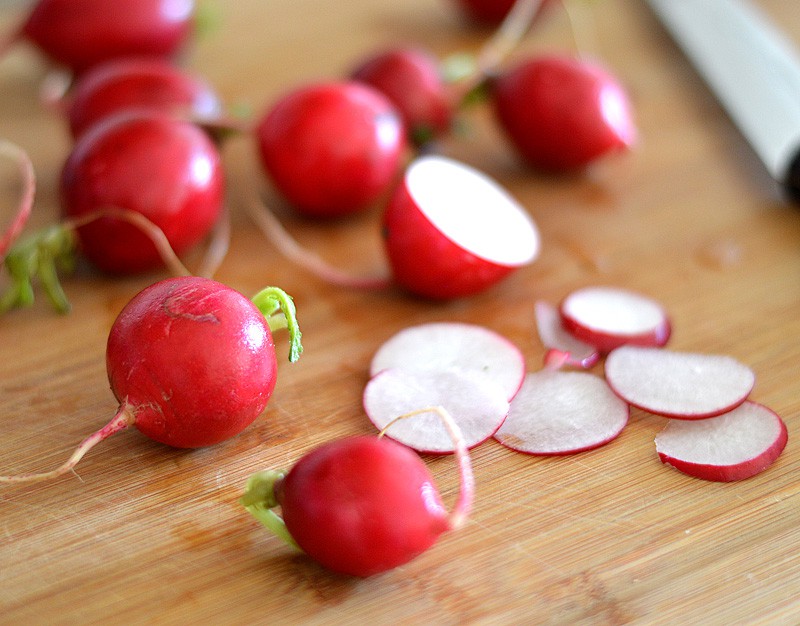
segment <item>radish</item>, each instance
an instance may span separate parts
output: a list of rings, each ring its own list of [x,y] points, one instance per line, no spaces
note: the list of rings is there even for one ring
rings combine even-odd
[[[559,308],[562,325],[567,331],[582,341],[595,347],[603,353],[607,353],[620,345],[631,344],[650,346],[662,346],[666,344],[671,334],[671,324],[667,313],[659,303],[649,297],[630,291],[612,287],[597,286],[577,289],[564,298]]]
[[[612,351],[608,356],[605,363],[606,378],[613,391],[630,404],[654,414],[675,418],[698,419],[716,416],[731,410],[744,402],[754,386],[755,376],[750,368],[729,356],[670,351],[658,348],[635,346],[623,346]]]
[[[455,0],[455,2],[466,17],[477,24],[485,26],[495,26],[500,24],[506,17],[518,0]],[[538,11],[544,10],[548,5],[552,5],[560,0],[542,0],[541,5]]]
[[[6,48],[20,39],[31,43],[54,62],[78,73],[108,59],[134,55],[172,57],[185,45],[193,30],[195,8],[192,0],[75,0],[37,0],[18,29],[7,38]]]
[[[663,463],[668,464],[688,475],[712,481],[732,481],[745,479],[760,473],[774,462],[784,449],[788,439],[788,433],[785,423],[777,414],[762,405],[747,401],[731,411],[719,416],[701,420],[671,420],[655,439],[657,453]]]
[[[370,375],[374,376],[383,370],[397,368],[430,371],[456,369],[479,373],[490,379],[502,389],[508,401],[518,392],[525,374],[525,362],[523,354],[513,343],[494,331],[478,325],[453,322],[432,322],[404,328],[382,343],[373,356],[370,365]]]
[[[509,405],[505,391],[484,373],[462,369],[415,369],[393,368],[382,371],[370,379],[363,392],[363,407],[371,422],[381,431],[400,414],[416,412],[427,406],[441,406],[453,417],[462,433],[466,447],[471,448],[492,437],[508,414]],[[447,431],[435,413],[431,412],[414,420],[407,420],[397,423],[392,430],[390,437],[422,453],[446,454],[454,452],[454,445]]]
[[[223,114],[221,102],[212,87],[201,77],[179,68],[163,59],[138,57],[114,59],[96,66],[81,76],[74,86],[66,103],[66,109],[70,130],[73,137],[77,137],[88,127],[114,113],[131,109],[157,110],[181,116],[191,121],[216,120]]]
[[[537,301],[534,306],[536,325],[541,342],[548,351],[546,361],[560,360],[562,365],[568,365],[588,369],[594,366],[600,360],[600,354],[597,348],[577,338],[563,327],[561,317],[555,307],[544,301]]]
[[[624,88],[614,76],[596,64],[561,55],[543,55],[519,61],[514,67],[502,72],[493,84],[492,95],[496,117],[512,145],[531,166],[544,170],[560,172],[581,168],[610,153],[626,150],[635,142],[637,132],[632,117],[631,106]]]
[[[195,448],[216,444],[234,436],[251,424],[264,410],[276,384],[277,366],[271,329],[288,328],[290,336],[290,361],[296,361],[302,351],[301,338],[291,297],[276,287],[265,288],[250,300],[237,291],[210,279],[198,277],[176,277],[160,281],[139,292],[120,312],[109,333],[106,355],[107,372],[112,391],[120,404],[117,413],[108,424],[85,439],[66,463],[51,472],[0,477],[0,482],[22,482],[49,479],[68,473],[92,447],[109,436],[132,425],[151,439],[177,448]]]
[[[615,395],[603,380],[587,372],[564,372],[548,368],[527,375],[519,392],[512,401],[508,416],[493,437],[506,447],[522,452],[539,455],[565,455],[596,448],[609,442],[618,436],[627,424],[629,417],[628,405]]]
[[[289,544],[299,548],[326,568],[349,575],[363,577],[377,574],[405,564],[432,546],[443,532],[456,529],[463,524],[471,508],[474,486],[469,456],[456,427],[445,411],[438,407],[434,409],[444,419],[456,445],[461,485],[458,500],[448,514],[429,470],[413,451],[384,437],[356,436],[325,443],[306,454],[288,471],[264,471],[251,475],[240,501],[255,518]],[[281,506],[281,518],[272,510]]]
[[[195,125],[175,119],[165,113],[153,112],[123,112],[108,118],[80,137],[64,165],[60,181],[62,211],[66,218],[78,219],[109,208],[130,210],[145,216],[162,230],[174,251],[179,254],[197,243],[208,234],[221,215],[224,198],[224,179],[219,151],[209,137]],[[81,251],[96,267],[111,273],[134,273],[153,269],[162,265],[161,255],[145,235],[131,225],[112,218],[101,218],[78,228]]]
[[[371,87],[354,81],[317,83],[300,87],[283,96],[264,114],[255,131],[262,165],[279,192],[303,215],[314,217],[338,217],[366,209],[385,195],[397,178],[406,146],[405,129],[395,108],[385,96]]]
[[[7,253],[24,228],[31,213],[36,189],[36,177],[33,165],[27,152],[15,144],[5,140],[0,140],[0,156],[12,160],[19,168],[22,178],[22,188],[21,197],[16,206],[12,217],[7,227],[0,231],[0,260],[5,261]]]

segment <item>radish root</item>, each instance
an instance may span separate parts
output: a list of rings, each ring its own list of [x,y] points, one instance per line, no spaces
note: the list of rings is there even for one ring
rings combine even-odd
[[[0,140],[0,155],[16,162],[21,170],[23,192],[15,214],[7,230],[0,238],[0,259],[4,259],[8,251],[23,229],[30,215],[35,195],[36,185],[35,171],[31,160],[27,152],[18,146],[6,140]]]

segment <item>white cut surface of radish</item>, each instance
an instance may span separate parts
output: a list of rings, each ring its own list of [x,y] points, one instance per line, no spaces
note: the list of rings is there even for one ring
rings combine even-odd
[[[561,318],[556,307],[546,301],[537,301],[534,305],[534,310],[537,329],[540,339],[545,348],[565,354],[565,364],[588,369],[598,362],[600,355],[595,347],[577,338],[563,328]]]
[[[482,172],[463,163],[441,156],[425,156],[415,160],[408,169],[405,180],[408,191],[420,210],[441,233],[457,245],[484,259],[501,265],[518,266],[530,263],[538,256],[540,245],[538,228],[524,208],[497,182]]]
[[[408,327],[398,332],[383,343],[374,354],[370,364],[370,375],[374,376],[382,370],[401,367],[406,369],[439,370],[457,369],[476,372],[488,377],[502,388],[507,399],[511,399],[519,389],[526,371],[525,359],[521,351],[510,341],[495,331],[479,325],[456,322],[432,322]]]
[[[467,447],[471,448],[491,437],[508,414],[509,404],[502,389],[479,373],[453,369],[432,371],[397,368],[382,371],[370,379],[364,390],[363,405],[367,415],[376,428],[382,430],[399,416],[428,407],[441,406],[451,415],[461,431]],[[437,412],[430,412],[394,422],[386,432],[387,436],[420,452],[441,454],[454,452],[454,443]]]
[[[664,345],[669,338],[671,327],[666,311],[659,303],[648,297],[620,288],[600,286],[579,289],[569,294],[561,303],[560,310],[564,327],[578,338],[599,348],[604,351],[609,351],[615,347],[628,343],[657,346]]]
[[[681,419],[699,419],[711,417],[727,412],[744,402],[754,386],[755,376],[751,369],[730,356],[671,351],[661,348],[634,346],[623,346],[612,351],[605,361],[605,375],[609,385],[619,396],[632,405],[654,414]]]
[[[508,416],[493,437],[502,444],[514,450],[536,455],[562,455],[580,452],[598,447],[616,438],[624,428],[629,418],[629,406],[613,393],[602,379],[586,372],[556,371],[545,369],[527,375],[520,390],[511,404]]]
[[[655,439],[657,453],[662,461],[691,476],[716,481],[730,481],[748,478],[764,470],[775,461],[784,449],[788,438],[786,425],[778,415],[763,405],[747,401],[734,410],[719,416],[702,420],[671,420]]]

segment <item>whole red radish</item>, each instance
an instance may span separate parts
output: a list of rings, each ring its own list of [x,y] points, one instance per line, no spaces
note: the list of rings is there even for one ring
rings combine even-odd
[[[263,167],[279,191],[302,214],[314,217],[335,217],[357,212],[371,205],[384,195],[397,177],[406,145],[404,127],[396,110],[386,97],[373,88],[354,82],[325,82],[300,87],[283,96],[266,113],[257,127],[257,142]]]
[[[138,57],[114,59],[96,66],[80,77],[70,93],[67,105],[67,115],[72,137],[77,137],[88,127],[112,114],[125,110],[136,109],[156,110],[183,116],[192,121],[212,120],[220,116],[222,108],[219,98],[210,85],[201,77],[182,69],[163,59]]]
[[[183,276],[160,281],[139,292],[120,312],[109,333],[106,355],[107,372],[112,391],[120,404],[117,414],[107,425],[87,438],[65,464],[51,472],[0,477],[0,482],[22,482],[52,478],[71,471],[86,452],[105,438],[132,425],[153,440],[178,448],[195,448],[219,443],[241,432],[262,413],[276,385],[277,365],[271,328],[288,328],[290,333],[290,360],[297,360],[302,349],[293,303],[287,294],[275,287],[265,288],[250,300],[237,291],[211,279]]]
[[[141,214],[162,229],[173,249],[179,254],[198,242],[208,234],[220,215],[224,199],[224,177],[218,150],[206,133],[192,123],[177,120],[167,114],[155,112],[124,112],[110,117],[96,125],[78,139],[62,170],[60,185],[62,211],[67,218],[83,218],[109,208],[127,209]],[[102,217],[80,227],[78,231],[82,253],[100,269],[114,273],[130,273],[153,269],[163,264],[162,258],[151,241],[135,226],[112,217]]]
[[[54,62],[79,73],[98,63],[117,57],[136,55],[172,57],[184,46],[193,31],[195,7],[192,0],[59,0],[38,0],[10,41],[23,39],[33,44]]]
[[[628,97],[620,82],[606,70],[593,63],[562,55],[545,55],[526,59],[500,75],[493,84],[492,95],[496,116],[507,137],[523,158],[533,167],[550,171],[567,171],[581,168],[610,153],[627,149],[635,142],[636,130]]]
[[[417,144],[423,144],[437,136],[447,133],[451,127],[454,111],[452,98],[435,57],[423,49],[411,47],[396,47],[374,54],[355,69],[351,75],[353,79],[372,86],[388,97],[400,112],[411,140]]]

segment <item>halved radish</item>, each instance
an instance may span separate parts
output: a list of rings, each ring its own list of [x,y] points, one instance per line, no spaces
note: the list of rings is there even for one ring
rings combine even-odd
[[[606,359],[605,374],[609,385],[619,396],[632,405],[654,414],[681,419],[696,419],[712,417],[729,411],[742,403],[747,397],[754,386],[755,376],[750,368],[730,356],[669,351],[665,349],[639,346],[623,346],[612,351]]]
[[[577,338],[596,347],[602,352],[606,353],[621,345],[629,344],[653,346],[663,346],[667,341],[671,333],[671,325],[666,312],[660,304],[651,298],[624,289],[602,286],[595,286],[579,289],[569,294],[561,303],[560,310],[563,326]]]
[[[656,449],[661,461],[674,467],[685,474],[708,480],[725,482],[744,479],[756,475],[772,464],[784,449],[788,439],[788,433],[785,423],[777,414],[763,405],[748,401],[735,409],[722,415],[704,420],[684,421],[671,420],[655,439]]]
[[[415,294],[436,299],[446,299],[475,294],[494,284],[516,269],[532,262],[538,255],[540,243],[538,229],[523,207],[495,181],[472,167],[442,156],[425,156],[417,159],[408,167],[402,181],[388,203],[383,219],[386,249],[396,282]]]
[[[374,375],[383,370],[397,367],[430,370],[444,370],[453,368],[478,372],[487,376],[502,388],[509,401],[519,389],[525,374],[525,362],[523,354],[512,342],[494,331],[478,325],[455,322],[432,322],[409,327],[401,330],[384,342],[375,353],[370,364],[370,376]]]
[[[583,451],[598,447],[616,438],[628,422],[629,412],[627,404],[614,394],[601,378],[585,372],[568,372],[546,369],[527,375],[520,390],[512,402],[508,416],[493,437],[506,447],[522,452],[540,455],[564,455]]]
[[[590,368],[598,362],[600,354],[597,348],[578,339],[564,328],[558,310],[552,305],[544,301],[537,301],[534,306],[534,310],[537,329],[540,339],[545,348],[551,351],[545,359],[550,363],[553,359],[553,351],[558,353],[557,360],[560,360],[562,364],[586,369]]]
[[[363,394],[363,407],[371,421],[380,431],[397,417],[428,407],[441,406],[453,417],[462,434],[467,447],[471,448],[491,437],[506,417],[509,407],[504,390],[480,373],[454,369],[425,371],[413,369],[394,368],[382,371],[368,381]],[[393,425],[387,436],[420,452],[441,454],[454,452],[454,443],[438,414],[432,411],[410,420],[400,420]]]

